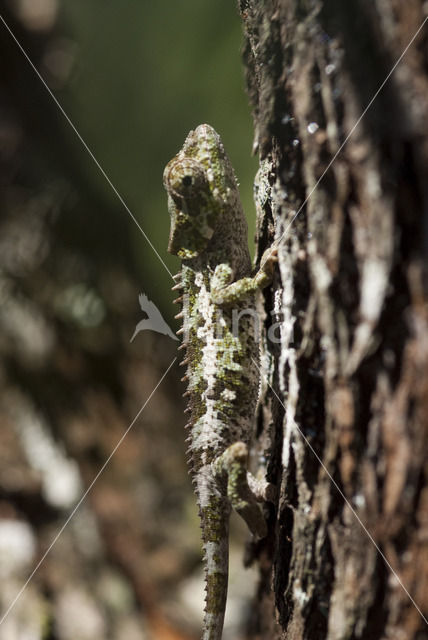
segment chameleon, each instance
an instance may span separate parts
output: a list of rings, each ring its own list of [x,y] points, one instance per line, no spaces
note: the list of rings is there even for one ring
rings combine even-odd
[[[181,311],[175,318],[182,319],[182,326],[177,333],[184,336],[179,349],[185,350],[185,358],[181,364],[187,368],[182,381],[189,384],[184,395],[187,399],[189,469],[197,497],[202,533],[205,569],[205,609],[202,640],[221,640],[227,596],[229,515],[232,507],[243,517],[256,539],[264,538],[268,530],[258,503],[267,498],[269,485],[263,481],[257,481],[247,470],[248,449],[251,439],[259,387],[258,346],[256,338],[255,292],[271,284],[277,249],[268,250],[263,256],[259,270],[253,276],[247,238],[247,224],[241,203],[235,174],[219,135],[209,124],[202,124],[188,134],[181,150],[166,166],[163,178],[168,197],[168,208],[171,220],[168,252],[181,258],[181,270],[174,278]]]

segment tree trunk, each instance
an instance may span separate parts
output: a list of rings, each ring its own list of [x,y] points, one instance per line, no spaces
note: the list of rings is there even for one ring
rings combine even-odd
[[[266,295],[266,382],[259,415],[258,446],[268,454],[268,478],[278,486],[278,508],[270,510],[270,534],[258,554],[261,570],[260,590],[251,625],[251,637],[299,639],[398,638],[427,638],[428,594],[426,566],[428,505],[427,465],[424,447],[428,422],[428,329],[426,259],[428,247],[427,186],[427,62],[424,26],[388,79],[390,72],[425,19],[422,1],[372,3],[364,0],[315,2],[242,0],[239,4],[245,32],[244,56],[261,166],[256,188],[260,211],[258,226],[259,255],[274,236],[279,242],[279,265],[271,299]]]

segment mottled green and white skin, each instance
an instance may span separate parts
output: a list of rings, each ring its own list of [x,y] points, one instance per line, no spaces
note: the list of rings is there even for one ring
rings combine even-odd
[[[221,640],[227,593],[228,571],[228,531],[231,506],[246,520],[253,535],[259,538],[266,536],[266,524],[256,500],[263,500],[266,486],[259,484],[247,472],[248,447],[252,436],[259,384],[258,347],[255,337],[255,292],[270,283],[276,255],[275,249],[264,256],[260,270],[252,278],[247,239],[247,225],[240,201],[236,178],[219,136],[211,126],[204,124],[189,133],[181,150],[165,167],[164,184],[167,191],[171,225],[168,251],[182,258],[182,270],[175,278],[182,311],[177,315],[183,319],[181,348],[187,350],[183,365],[187,366],[186,373],[189,421],[189,465],[199,504],[206,571],[206,602],[203,633],[203,640]]]

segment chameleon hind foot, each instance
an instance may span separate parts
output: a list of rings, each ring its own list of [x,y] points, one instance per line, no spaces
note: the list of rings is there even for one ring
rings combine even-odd
[[[267,487],[272,485],[257,480],[247,471],[248,453],[248,446],[243,442],[237,442],[227,448],[213,463],[213,473],[225,488],[231,505],[234,509],[244,520],[256,539],[264,538],[267,534],[267,526],[260,508],[257,503],[265,499]]]

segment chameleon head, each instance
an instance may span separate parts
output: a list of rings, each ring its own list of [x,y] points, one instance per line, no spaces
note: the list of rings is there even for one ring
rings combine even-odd
[[[199,256],[207,246],[215,231],[222,209],[222,202],[218,197],[212,181],[209,168],[204,161],[207,157],[197,156],[200,149],[197,131],[209,125],[203,125],[194,132],[190,133],[181,151],[167,165],[164,172],[164,185],[168,193],[168,207],[171,218],[171,224],[168,251],[173,254],[183,259],[191,259]]]

